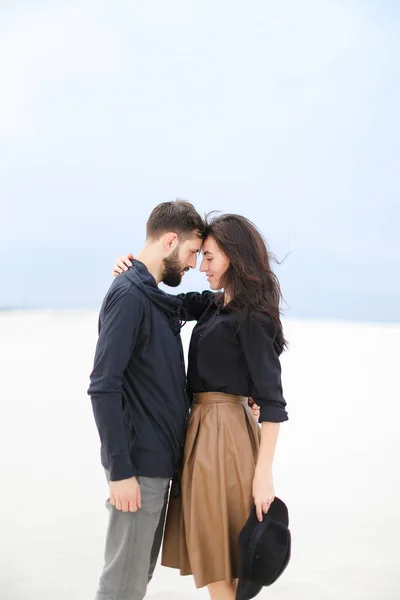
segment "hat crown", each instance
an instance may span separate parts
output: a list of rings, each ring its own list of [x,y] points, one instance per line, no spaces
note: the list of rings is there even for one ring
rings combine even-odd
[[[287,507],[279,498],[275,498],[268,511],[263,517],[263,521],[259,523],[254,506],[239,538],[239,545],[241,564],[240,581],[253,585],[266,586],[271,585],[282,573],[290,560],[291,536],[288,528],[289,520]]]

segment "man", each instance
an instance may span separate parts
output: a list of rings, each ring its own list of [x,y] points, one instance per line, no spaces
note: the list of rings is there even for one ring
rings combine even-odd
[[[147,223],[147,233],[145,245],[130,269],[114,280],[102,304],[99,321],[99,336],[89,390],[95,419],[101,441],[101,458],[109,484],[109,520],[105,553],[105,563],[96,600],[143,600],[154,569],[160,549],[170,479],[178,467],[189,406],[186,390],[185,368],[180,333],[180,317],[181,301],[157,288],[161,281],[172,287],[178,286],[185,271],[196,266],[197,257],[206,230],[202,219],[190,203],[182,201],[162,203],[154,209]]]

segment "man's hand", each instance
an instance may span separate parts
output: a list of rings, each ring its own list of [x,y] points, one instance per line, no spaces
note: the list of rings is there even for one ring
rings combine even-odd
[[[141,506],[141,495],[140,486],[135,476],[131,478],[118,481],[110,481],[109,485],[110,495],[110,502],[117,510],[121,510],[124,512],[136,512]]]
[[[260,407],[256,404],[255,403],[252,398],[248,398],[248,404],[251,409],[253,415],[257,422],[260,416]]]

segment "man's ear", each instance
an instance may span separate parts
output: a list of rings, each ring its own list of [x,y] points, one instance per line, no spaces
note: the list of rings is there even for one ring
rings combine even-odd
[[[163,248],[165,252],[169,254],[170,253],[175,250],[175,249],[178,245],[179,242],[177,234],[173,232],[168,232],[170,233],[165,234],[163,240]]]

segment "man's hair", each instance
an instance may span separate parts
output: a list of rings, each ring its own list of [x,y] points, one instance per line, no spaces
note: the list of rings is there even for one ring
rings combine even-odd
[[[205,223],[192,204],[183,200],[174,200],[176,201],[165,202],[160,204],[154,208],[147,222],[146,229],[146,234],[147,238],[158,239],[165,233],[170,232],[176,233],[181,240],[187,239],[195,235],[202,239],[205,239]]]

